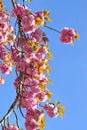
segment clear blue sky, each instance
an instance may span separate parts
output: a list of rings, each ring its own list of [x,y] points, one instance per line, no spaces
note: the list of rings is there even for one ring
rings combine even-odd
[[[50,65],[52,65],[53,70],[52,68],[51,74],[50,76],[53,82],[53,84],[49,87],[54,93],[53,101],[55,102],[57,99],[62,102],[62,104],[66,106],[67,110],[65,112],[64,118],[61,120],[59,117],[55,119],[47,118],[47,125],[46,130],[86,130],[87,128],[87,13],[86,15],[87,9],[87,1],[85,0],[71,0],[73,1],[67,0],[33,0],[33,2],[28,6],[34,11],[46,9],[51,11],[51,17],[53,20],[53,22],[47,24],[50,26],[56,29],[60,30],[64,27],[71,27],[76,29],[80,35],[80,41],[75,41],[75,46],[62,44],[59,40],[59,34],[50,30],[46,29],[45,30],[50,40],[49,44],[54,57],[51,62]],[[6,82],[6,85],[0,87],[0,119],[4,114],[9,107],[13,100],[15,95],[15,92],[12,85],[15,76],[9,75]],[[10,5],[8,2],[8,0],[4,0],[9,9],[10,9]],[[22,122],[20,118],[20,125],[22,125]]]

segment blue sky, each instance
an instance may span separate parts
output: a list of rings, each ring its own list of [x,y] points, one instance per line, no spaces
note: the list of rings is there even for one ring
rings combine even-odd
[[[70,27],[75,28],[80,35],[80,40],[75,42],[74,46],[62,44],[59,39],[59,34],[50,30],[46,29],[44,29],[48,36],[50,41],[49,44],[51,51],[54,56],[54,57],[50,63],[52,67],[51,75],[50,76],[53,82],[53,84],[48,88],[54,92],[53,101],[59,100],[62,104],[66,106],[67,110],[66,109],[64,117],[65,118],[61,119],[59,117],[55,119],[47,118],[47,125],[46,130],[74,130],[83,130],[87,129],[87,101],[87,14],[86,16],[87,8],[87,1],[85,0],[72,0],[74,1],[66,0],[53,0],[55,1],[49,0],[33,0],[33,2],[29,4],[29,8],[31,8],[33,12],[34,11],[46,9],[46,10],[50,10],[51,14],[51,19],[52,17],[53,21],[47,25],[56,29],[60,30],[64,27]],[[4,86],[0,87],[0,119],[6,112],[15,97],[15,93],[13,85],[12,86],[14,79],[15,75],[14,74],[12,75],[8,75],[6,83]],[[8,9],[10,9],[10,5],[8,2],[8,0],[4,0],[6,3]],[[20,125],[22,125],[22,121],[20,118]]]

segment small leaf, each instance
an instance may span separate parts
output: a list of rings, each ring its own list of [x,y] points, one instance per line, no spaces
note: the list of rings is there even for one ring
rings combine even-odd
[[[48,55],[52,60],[53,56],[52,53],[48,51]]]
[[[43,12],[44,14],[45,19],[46,18],[50,15],[50,11],[48,11],[44,10]]]
[[[52,19],[48,17],[44,19],[48,20],[46,21],[52,22]]]
[[[65,106],[59,106],[60,109],[65,110],[66,110]]]
[[[33,0],[28,0],[28,2],[31,2]]]
[[[52,82],[50,78],[47,78],[47,82],[51,84],[52,84]]]
[[[62,118],[64,114],[63,110],[59,109],[58,108],[58,112],[61,119]]]
[[[38,52],[39,48],[38,46],[34,46],[33,49],[35,52]]]
[[[44,92],[46,87],[46,83],[42,82],[40,85],[40,90],[41,88],[42,92]]]
[[[49,45],[47,43],[46,46],[47,51],[49,51]]]
[[[42,39],[45,43],[49,41],[50,40],[46,37],[43,37]]]
[[[56,102],[57,107],[60,103],[59,101],[56,101]]]
[[[39,69],[39,71],[42,75],[44,72],[44,66],[40,66]]]
[[[51,66],[47,66],[46,69],[47,74],[50,75],[50,70],[53,68]]]
[[[36,27],[40,26],[38,25],[43,25],[44,27],[44,23],[43,19],[42,19],[39,17],[38,16],[35,20]]]
[[[72,46],[74,43],[74,37],[71,42]]]
[[[47,94],[46,95],[48,100],[51,100],[51,98],[53,94],[50,90],[49,90]]]
[[[46,118],[47,117],[43,116],[40,121],[39,123],[40,127],[40,130],[44,130],[46,127],[46,123],[45,125],[46,119]]]
[[[80,39],[80,35],[79,34],[75,34],[75,37],[78,41]]]

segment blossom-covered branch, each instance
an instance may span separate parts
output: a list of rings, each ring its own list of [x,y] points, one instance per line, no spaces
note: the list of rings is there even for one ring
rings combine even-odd
[[[53,57],[53,56],[50,51],[50,48],[48,44],[49,39],[40,27],[44,27],[59,33],[60,37],[60,41],[67,44],[74,43],[74,38],[79,39],[79,36],[74,29],[65,27],[62,31],[59,31],[51,27],[47,26],[47,22],[51,20],[50,15],[50,11],[44,10],[33,13],[25,4],[24,0],[22,0],[22,4],[18,3],[18,0],[11,0],[13,6],[12,11],[12,17],[16,19],[16,23],[14,27],[13,28],[10,24],[10,17],[7,12],[5,8],[4,3],[0,0],[0,32],[0,70],[2,74],[1,76],[0,74],[0,85],[4,84],[5,80],[2,76],[3,74],[7,75],[11,73],[14,66],[17,78],[14,81],[14,86],[16,90],[17,95],[13,103],[9,109],[7,113],[0,122],[0,125],[2,125],[2,129],[5,130],[20,130],[18,123],[18,118],[17,113],[15,113],[14,109],[16,105],[20,111],[21,115],[24,117],[25,121],[25,126],[26,130],[44,130],[46,126],[46,113],[52,118],[59,116],[62,118],[64,114],[65,107],[61,105],[59,101],[56,101],[56,103],[53,103],[50,101],[53,95],[53,93],[47,88],[48,84],[52,84],[52,82],[48,75],[49,75],[52,68],[49,64],[49,59],[50,61]],[[9,117],[12,112],[14,112],[16,120],[16,125],[11,124],[9,123],[5,124],[5,122]],[[22,109],[25,108],[26,113],[24,115],[23,113],[21,109]],[[31,2],[31,0],[27,1]]]

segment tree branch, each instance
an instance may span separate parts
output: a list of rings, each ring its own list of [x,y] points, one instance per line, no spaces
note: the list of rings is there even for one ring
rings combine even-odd
[[[8,111],[4,117],[0,120],[0,125],[6,120],[13,111],[19,97],[19,95],[17,95],[14,101],[10,107]]]
[[[61,32],[53,28],[48,26],[43,26],[45,27],[58,33],[59,33]]]

